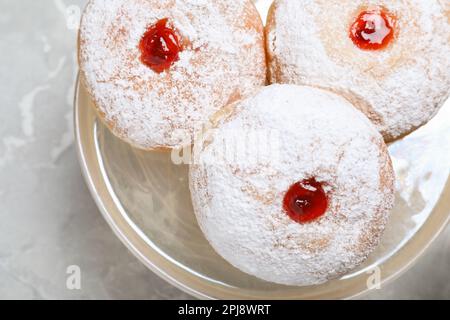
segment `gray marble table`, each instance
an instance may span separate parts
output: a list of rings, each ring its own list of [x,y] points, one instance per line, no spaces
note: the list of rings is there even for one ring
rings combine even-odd
[[[180,299],[189,297],[157,277],[132,256],[113,234],[95,206],[82,178],[75,151],[72,121],[72,109],[73,89],[77,71],[76,58],[76,21],[86,0],[0,0],[0,299]],[[366,298],[450,298],[450,228],[415,266],[396,281],[371,294]],[[67,268],[72,265],[80,266],[82,273],[81,290],[68,290],[66,284]]]

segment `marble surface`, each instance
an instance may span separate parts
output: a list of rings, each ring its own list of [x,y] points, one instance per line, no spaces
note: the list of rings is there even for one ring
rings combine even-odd
[[[80,171],[74,145],[72,118],[73,89],[77,71],[76,60],[76,29],[80,11],[86,0],[0,0],[0,234],[0,298],[7,299],[184,299],[189,297],[153,274],[131,255],[113,234],[100,214],[86,187]],[[450,227],[411,270],[397,280],[366,296],[367,299],[378,298],[393,299],[450,298]],[[71,264],[81,268],[81,290],[69,290],[66,285],[67,269]]]

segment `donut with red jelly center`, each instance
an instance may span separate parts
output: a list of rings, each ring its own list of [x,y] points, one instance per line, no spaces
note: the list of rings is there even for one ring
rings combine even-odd
[[[194,162],[190,170],[190,189],[197,219],[206,237],[217,252],[231,264],[244,272],[264,280],[287,285],[305,286],[319,284],[340,277],[363,263],[379,243],[394,202],[394,172],[383,138],[367,118],[345,99],[332,93],[314,88],[291,85],[272,85],[261,90],[253,96],[229,106],[214,117],[211,126],[195,144]]]
[[[433,117],[448,98],[450,93],[450,43],[449,39],[450,29],[449,10],[444,1],[436,0],[423,1],[415,0],[398,1],[336,0],[275,0],[270,10],[266,26],[266,42],[270,82],[313,86],[332,91],[343,96],[351,102],[373,122],[388,143],[403,137],[424,125]]]
[[[161,150],[176,149],[192,143],[193,138],[212,115],[226,105],[252,92],[266,83],[266,66],[263,23],[251,0],[220,0],[214,1],[174,0],[90,0],[82,16],[79,37],[79,61],[81,73],[81,81],[92,98],[93,106],[99,117],[116,136],[136,147],[147,150]]]

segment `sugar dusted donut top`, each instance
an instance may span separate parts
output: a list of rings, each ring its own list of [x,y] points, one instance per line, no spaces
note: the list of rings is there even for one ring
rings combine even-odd
[[[372,0],[275,0],[268,18],[267,29],[267,47],[269,58],[269,66],[272,82],[303,84],[329,89],[343,95],[363,111],[376,125],[388,142],[404,135],[423,125],[434,115],[449,96],[450,88],[450,11],[448,1],[430,0],[408,0],[402,1]],[[366,24],[360,22],[359,37],[364,42],[359,44],[351,39],[352,27],[362,13],[380,11],[384,19],[372,19],[366,14]]]
[[[235,266],[245,272],[265,280],[288,285],[308,285],[319,284],[342,275],[362,263],[379,242],[393,204],[394,173],[383,139],[367,118],[341,97],[318,89],[288,85],[275,85],[262,89],[256,96],[230,106],[216,120],[214,125],[196,145],[195,162],[190,171],[190,184],[193,202],[198,221],[207,238],[218,253]],[[298,181],[317,181],[327,196],[327,209],[325,213],[304,223],[295,220],[284,208],[286,195]],[[299,186],[314,191],[320,206],[321,200],[316,186],[311,184]],[[241,150],[234,153],[229,150]],[[254,140],[255,135],[261,140]]]
[[[228,103],[253,91],[257,87],[265,83],[266,71],[262,23],[254,5],[248,0],[229,1],[225,0],[212,1],[194,0],[91,0],[84,13],[81,25],[79,58],[83,81],[92,96],[101,117],[116,135],[138,147],[146,149],[171,148],[191,141],[191,137],[214,112]],[[167,27],[172,29],[179,37],[181,50],[168,69],[156,72],[142,62],[141,41],[149,27],[158,23],[167,18]]]

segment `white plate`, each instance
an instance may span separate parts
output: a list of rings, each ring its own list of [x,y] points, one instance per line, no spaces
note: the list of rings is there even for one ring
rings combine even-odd
[[[101,211],[116,234],[145,265],[165,279],[181,289],[199,298],[245,299],[315,299],[350,298],[368,291],[367,281],[374,269],[379,270],[383,282],[393,279],[412,264],[446,226],[450,215],[450,185],[448,181],[450,164],[450,102],[446,105],[434,120],[411,135],[391,145],[389,149],[392,155],[397,176],[397,202],[381,245],[363,266],[342,278],[323,285],[303,288],[282,286],[262,281],[241,272],[230,265],[215,253],[203,236],[198,226],[191,206],[186,166],[177,166],[172,163],[168,154],[136,150],[113,136],[97,119],[89,97],[85,90],[77,84],[74,107],[76,138],[82,169],[91,192]],[[259,1],[259,9],[266,10],[269,1]]]

